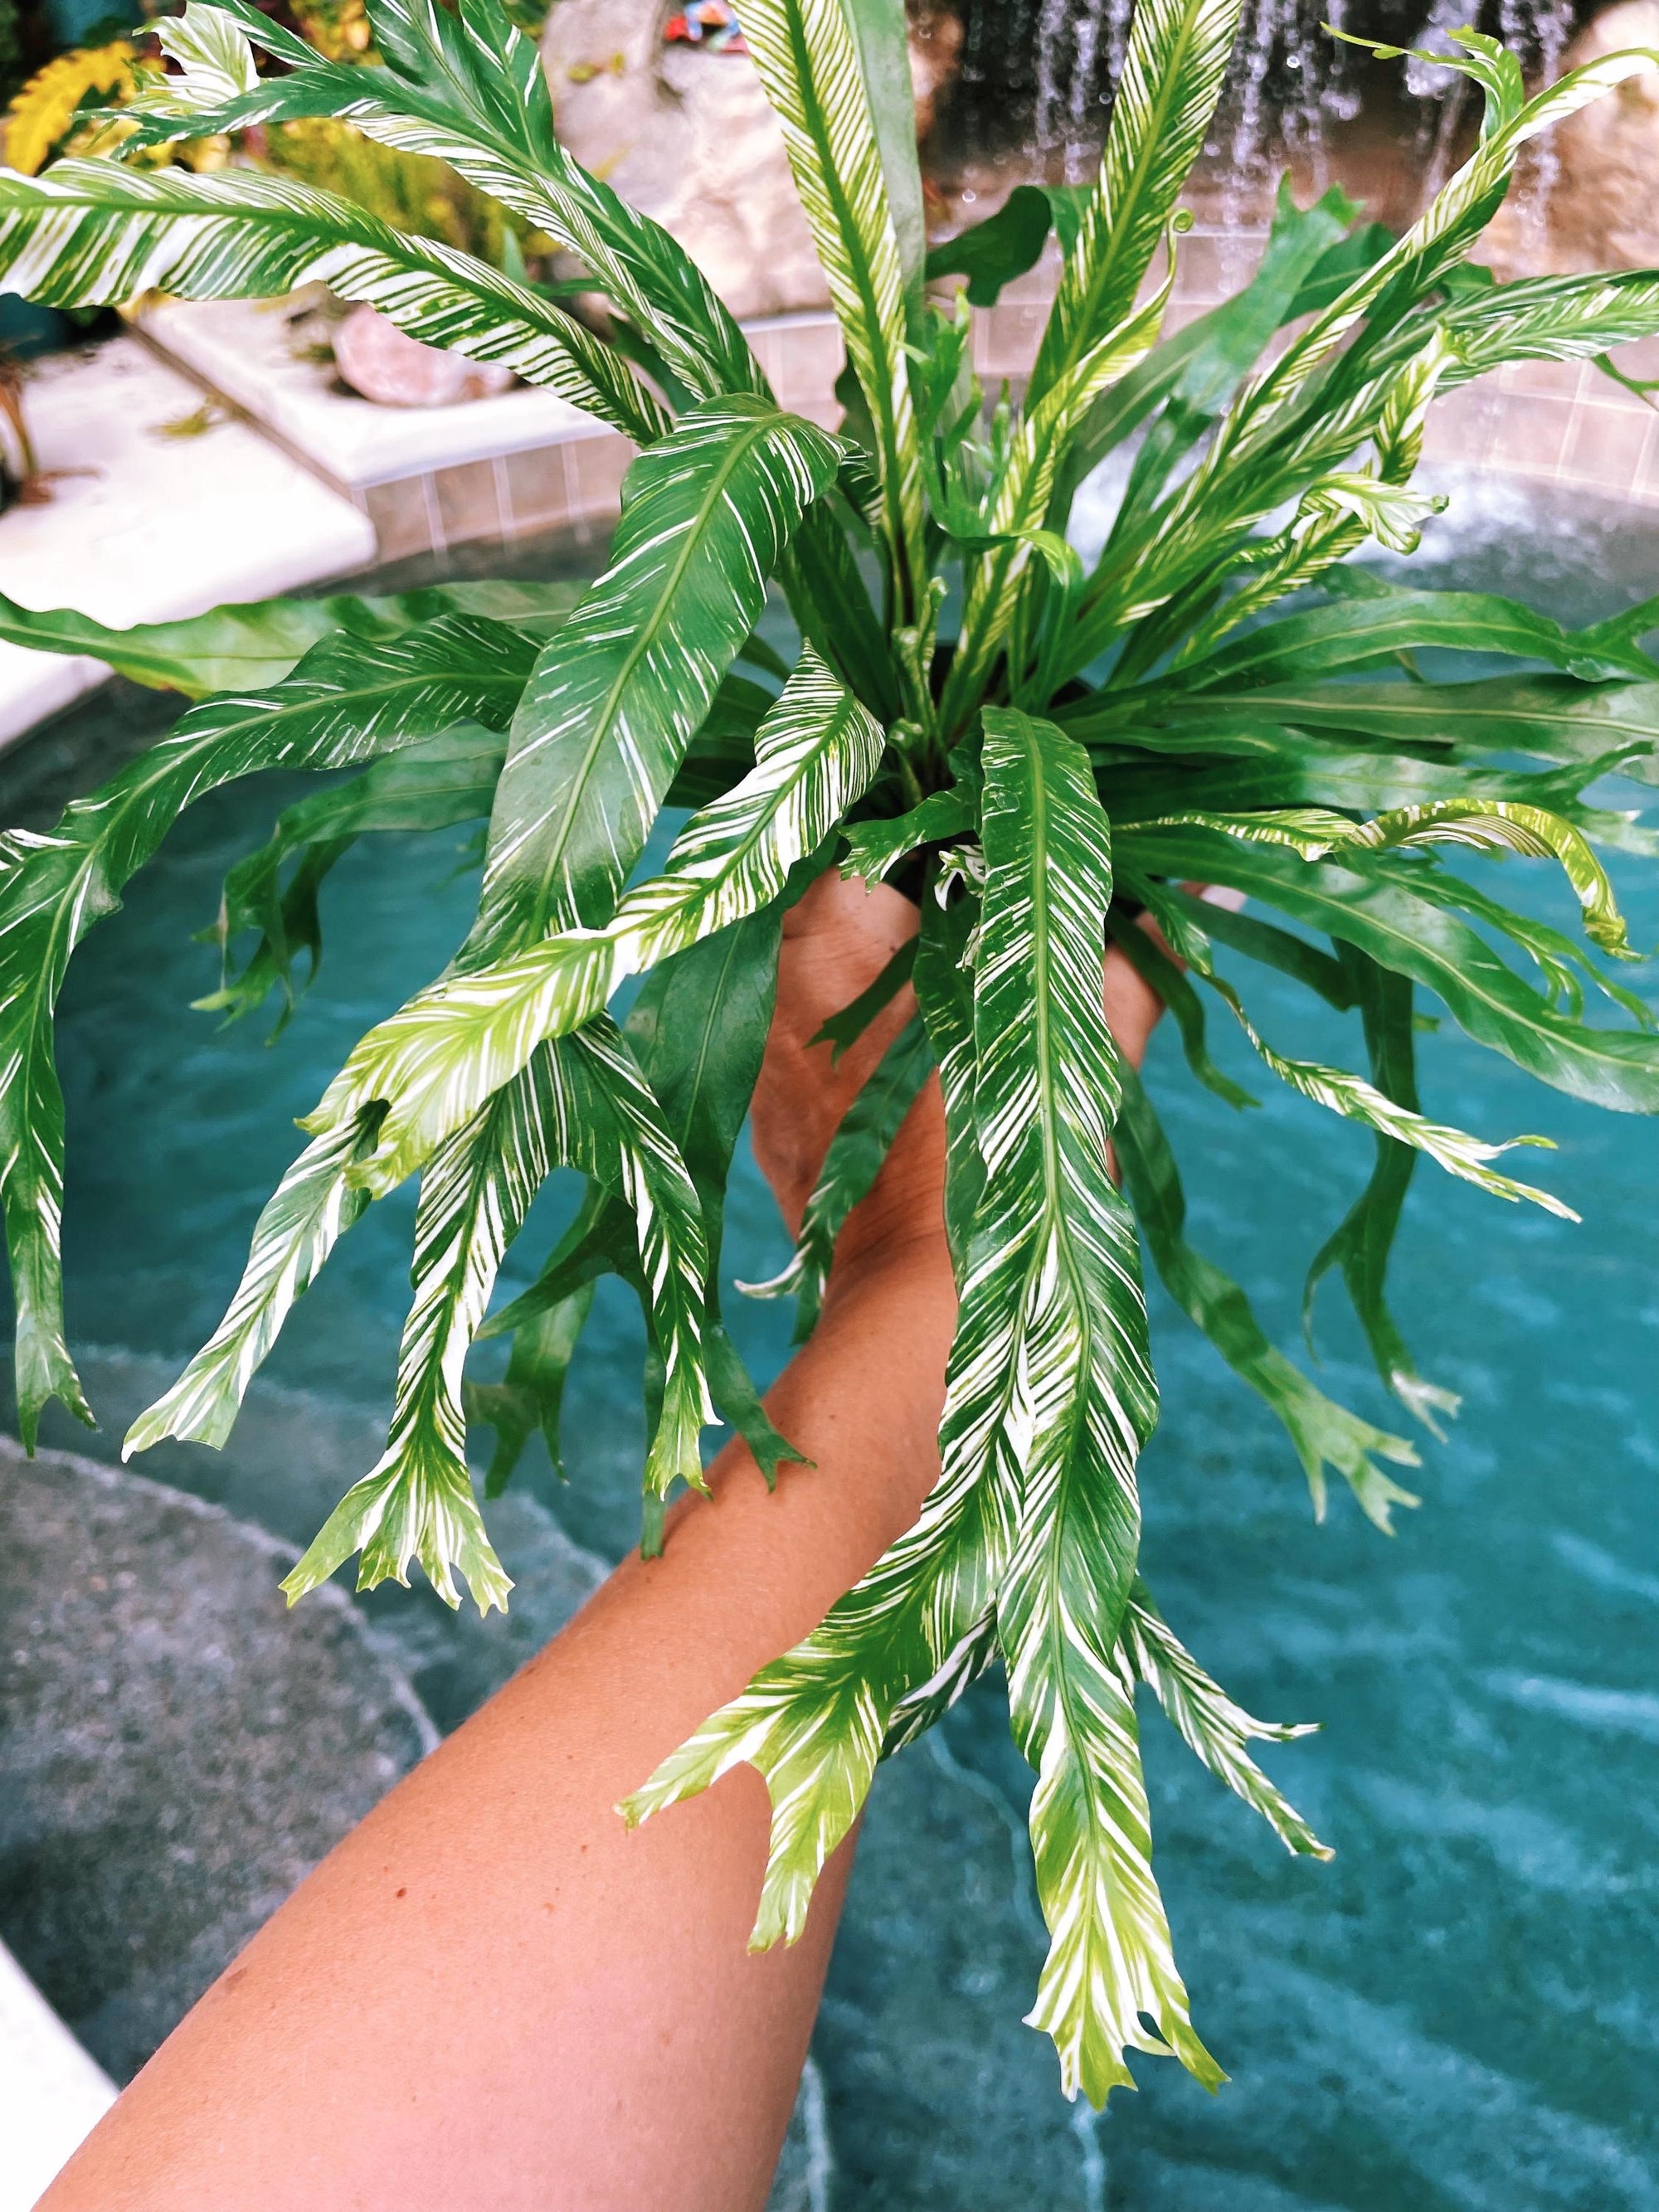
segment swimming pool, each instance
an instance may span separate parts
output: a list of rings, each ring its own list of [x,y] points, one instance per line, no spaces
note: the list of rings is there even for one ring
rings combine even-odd
[[[1252,1711],[1325,1728],[1265,1761],[1339,1855],[1331,1867],[1292,1859],[1158,1726],[1146,1734],[1158,1866],[1200,2033],[1234,2079],[1213,2100],[1171,2065],[1139,2062],[1142,2091],[1097,2121],[1060,2100],[1049,2046],[1021,2024],[1044,1949],[1024,1838],[1028,1775],[1008,1739],[1000,1689],[986,1684],[878,1780],[815,2048],[823,2100],[814,2202],[842,2212],[1378,2212],[1659,2208],[1659,1287],[1655,1132],[1544,1092],[1449,1029],[1423,1042],[1425,1107],[1486,1135],[1544,1128],[1561,1145],[1542,1176],[1585,1216],[1576,1230],[1420,1171],[1397,1262],[1396,1304],[1426,1374],[1464,1395],[1463,1416],[1415,1483],[1425,1502],[1389,1542],[1340,1498],[1319,1528],[1283,1434],[1158,1293],[1152,1306],[1165,1412],[1143,1470],[1149,1578],[1198,1655]],[[471,886],[441,846],[385,838],[353,851],[325,894],[330,957],[282,1042],[188,1011],[216,979],[214,951],[191,939],[214,915],[220,878],[299,787],[271,777],[204,801],[71,966],[59,1035],[70,1152],[66,1243],[70,1322],[107,1449],[219,1318],[258,1207],[297,1146],[293,1128],[363,1029],[442,964],[469,920]],[[225,1455],[170,1446],[146,1465],[299,1543],[377,1453],[405,1303],[413,1194],[373,1208],[296,1312]],[[639,1338],[627,1294],[605,1285],[567,1401],[568,1488],[533,1469],[499,1514],[499,1547],[520,1584],[509,1623],[453,1620],[426,1595],[381,1591],[370,1604],[441,1724],[452,1725],[564,1615],[637,1526]],[[1147,1070],[1188,1181],[1194,1238],[1248,1285],[1277,1340],[1292,1346],[1304,1267],[1370,1169],[1366,1138],[1284,1093],[1243,1118],[1192,1086],[1165,1036]],[[1614,513],[1466,483],[1429,563],[1441,580],[1513,589],[1579,621],[1651,588],[1659,535]],[[170,715],[161,702],[117,688],[0,771],[0,811],[11,820]],[[764,1189],[750,1167],[735,1182],[724,1273],[753,1280],[775,1270],[787,1249]],[[1333,1291],[1322,1304],[1326,1387],[1395,1426]],[[1266,1027],[1325,1057],[1353,1052],[1340,1017],[1317,1018],[1262,974],[1249,994]],[[757,1372],[786,1357],[787,1315],[731,1301]],[[1638,942],[1659,939],[1659,883],[1617,870]],[[545,1244],[535,1221],[504,1272],[503,1297],[527,1281]],[[1562,918],[1553,882],[1533,871],[1539,909]],[[67,1421],[51,1440],[88,1449]]]

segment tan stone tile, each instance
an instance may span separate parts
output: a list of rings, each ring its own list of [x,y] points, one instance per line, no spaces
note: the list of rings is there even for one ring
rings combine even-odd
[[[1507,364],[1498,372],[1498,387],[1507,394],[1571,398],[1578,394],[1583,364],[1577,361],[1522,361]]]
[[[501,465],[507,489],[501,504],[506,533],[511,537],[554,526],[567,521],[572,513],[569,444],[562,442],[506,455]]]
[[[505,535],[494,463],[487,459],[450,466],[435,471],[432,478],[445,544],[452,545]]]
[[[1638,479],[1645,449],[1652,441],[1656,419],[1652,410],[1632,398],[1629,405],[1594,404],[1582,399],[1573,410],[1562,459],[1562,474],[1572,480],[1626,495]]]
[[[1487,457],[1492,465],[1528,475],[1555,475],[1559,468],[1574,409],[1569,399],[1539,396],[1518,402],[1512,398],[1498,411]]]
[[[571,514],[574,518],[599,520],[613,516],[618,511],[621,484],[637,450],[618,434],[604,434],[570,441],[567,448],[572,471]]]
[[[443,548],[443,543],[429,477],[414,477],[366,488],[363,496],[365,509],[375,530],[380,558],[387,562]]]
[[[1477,464],[1487,459],[1499,412],[1500,395],[1472,385],[1436,398],[1428,413],[1424,445],[1424,457],[1430,461]]]

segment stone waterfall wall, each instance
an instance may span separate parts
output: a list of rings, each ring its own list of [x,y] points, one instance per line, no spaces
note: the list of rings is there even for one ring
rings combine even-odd
[[[541,46],[562,139],[574,155],[685,243],[733,312],[748,319],[826,306],[827,294],[787,166],[782,138],[752,63],[743,57],[664,44],[662,0],[555,0]]]

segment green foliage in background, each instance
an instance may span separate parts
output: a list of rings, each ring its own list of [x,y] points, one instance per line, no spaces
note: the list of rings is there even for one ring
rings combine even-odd
[[[748,1761],[765,1776],[775,1811],[756,1942],[795,1936],[827,1853],[846,1835],[879,1760],[1000,1662],[1016,1736],[1036,1774],[1030,1831],[1052,1946],[1032,2017],[1054,2038],[1066,2087],[1100,2102],[1152,2051],[1212,2083],[1153,1876],[1136,1686],[1144,1684],[1195,1753],[1299,1852],[1324,1849],[1261,1771],[1249,1716],[1184,1649],[1141,1579],[1136,1463],[1158,1412],[1142,1286],[1142,1251],[1224,1357],[1287,1427],[1319,1507],[1337,1475],[1375,1522],[1409,1499],[1410,1445],[1328,1400],[1263,1334],[1243,1290],[1188,1241],[1178,1167],[1148,1091],[1121,1062],[1101,1014],[1101,957],[1119,944],[1166,998],[1196,1079],[1237,1108],[1251,1102],[1212,1065],[1206,1012],[1237,1020],[1260,1063],[1370,1138],[1371,1178],[1310,1275],[1339,1277],[1404,1408],[1430,1425],[1452,1409],[1414,1364],[1386,1298],[1389,1245],[1419,1158],[1511,1202],[1566,1209],[1498,1164],[1507,1147],[1421,1109],[1414,1064],[1420,990],[1472,1038],[1570,1096],[1620,1111],[1659,1109],[1659,1036],[1616,965],[1633,957],[1601,855],[1652,843],[1601,795],[1609,775],[1659,783],[1656,605],[1570,633],[1544,613],[1492,595],[1411,590],[1349,564],[1368,540],[1410,551],[1436,502],[1411,488],[1436,396],[1511,362],[1596,356],[1659,328],[1659,272],[1479,282],[1465,270],[1522,147],[1655,58],[1602,58],[1528,100],[1516,64],[1471,33],[1446,64],[1481,86],[1478,146],[1421,219],[1397,240],[1333,192],[1304,210],[1283,195],[1262,264],[1237,297],[1165,337],[1177,208],[1223,87],[1237,0],[1140,0],[1099,175],[1084,192],[1025,199],[942,252],[979,301],[1060,244],[1060,280],[1019,403],[987,404],[972,375],[972,307],[927,291],[900,0],[746,0],[743,14],[844,330],[853,404],[839,436],[780,408],[742,333],[678,244],[569,159],[532,51],[490,0],[370,0],[382,67],[322,60],[241,0],[160,27],[176,69],[144,101],[138,144],[333,117],[378,145],[446,164],[555,243],[605,296],[624,349],[452,242],[419,238],[296,178],[73,161],[0,184],[0,278],[58,304],[117,302],[155,285],[194,298],[275,294],[322,276],[422,337],[549,384],[634,441],[639,450],[605,572],[574,603],[525,585],[225,610],[200,621],[115,634],[72,614],[0,607],[0,631],[197,697],[175,729],[47,834],[14,833],[0,874],[0,1177],[16,1302],[24,1433],[42,1406],[86,1410],[63,1327],[63,1105],[52,1063],[52,1009],[70,952],[182,811],[228,778],[277,767],[345,770],[232,872],[218,1005],[292,1008],[328,869],[356,838],[486,823],[477,920],[445,971],[360,1042],[305,1125],[305,1146],[254,1227],[250,1263],[224,1320],[129,1447],[222,1441],[293,1304],[368,1205],[420,1177],[412,1297],[386,1452],[343,1501],[288,1583],[297,1596],[356,1553],[362,1583],[402,1577],[417,1558],[445,1597],[507,1601],[468,1465],[468,1416],[495,1427],[492,1495],[538,1427],[556,1449],[566,1368],[599,1274],[637,1290],[649,1334],[644,1537],[659,1541],[664,1499],[702,1483],[700,1433],[717,1415],[736,1426],[770,1475],[789,1458],[720,1321],[725,1182],[766,1036],[782,913],[837,860],[920,889],[919,1018],[888,1054],[839,1133],[793,1264],[777,1285],[811,1320],[838,1228],[932,1064],[943,1082],[950,1142],[947,1224],[961,1292],[941,1431],[942,1474],[916,1525],[799,1644],[706,1722],[629,1802],[637,1820]],[[1248,977],[1263,964],[1354,1017],[1353,1065],[1294,1057],[1255,1022]],[[552,1169],[574,1166],[587,1195],[534,1287],[485,1322],[501,1256]],[[1559,931],[1507,906],[1457,871],[1462,853],[1529,857],[1564,878],[1578,927]],[[1070,505],[1097,464],[1133,451],[1098,557],[1085,564],[1066,538]],[[1430,647],[1492,657],[1491,673],[1425,681],[1413,658]],[[661,870],[637,878],[664,807],[694,809]],[[755,635],[775,592],[799,630],[792,665]],[[463,1380],[471,1343],[509,1335],[499,1383]],[[834,1025],[841,1042],[903,981],[903,963]],[[1186,964],[1179,969],[1133,925],[1144,909]],[[1248,912],[1191,894],[1199,881],[1249,896]]]

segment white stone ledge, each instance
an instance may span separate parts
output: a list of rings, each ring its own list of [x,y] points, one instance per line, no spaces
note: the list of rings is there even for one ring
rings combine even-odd
[[[117,2095],[114,2086],[60,2021],[3,1946],[0,1944],[0,2212],[31,2212],[31,2209]]]
[[[72,607],[115,626],[204,613],[218,604],[271,596],[372,562],[377,544],[369,519],[246,423],[225,420],[196,436],[167,437],[158,426],[184,419],[202,405],[201,391],[133,337],[120,337],[91,351],[58,356],[42,362],[25,388],[25,407],[43,470],[63,471],[49,501],[0,515],[0,591],[33,610]],[[0,644],[0,745],[106,678],[104,664]]]

